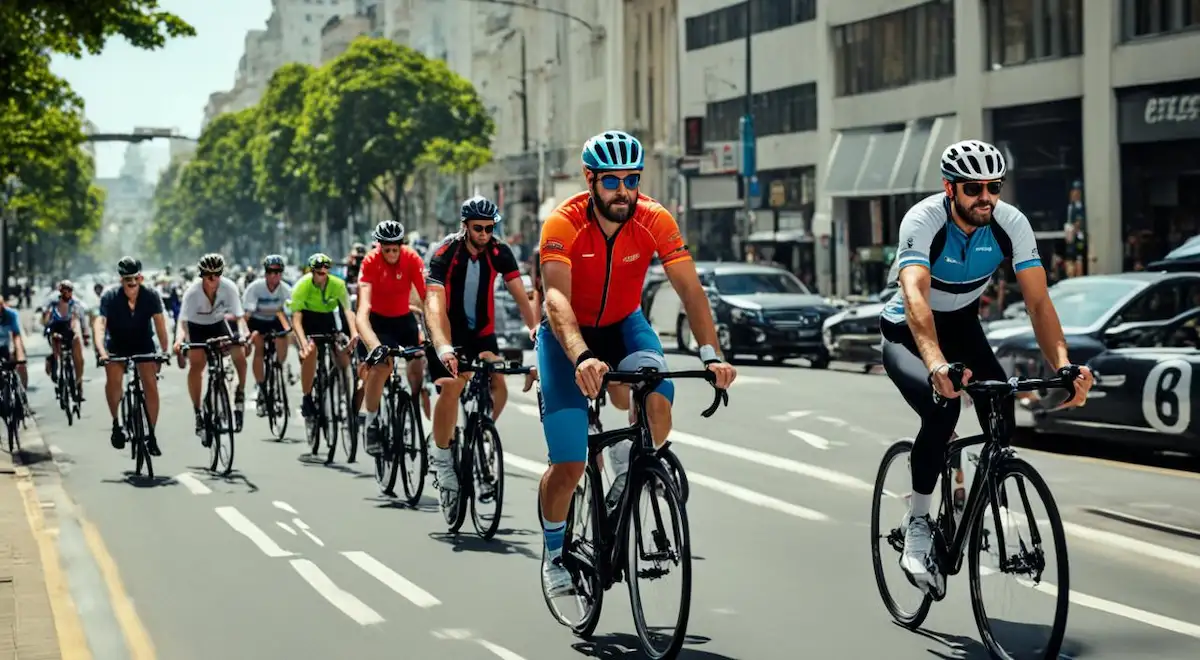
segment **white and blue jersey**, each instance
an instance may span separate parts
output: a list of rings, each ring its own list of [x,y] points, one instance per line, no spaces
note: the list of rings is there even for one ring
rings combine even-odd
[[[0,349],[7,351],[12,343],[12,337],[21,335],[21,330],[19,316],[17,310],[6,306],[0,316]]]
[[[993,221],[967,235],[951,218],[950,199],[943,193],[937,193],[917,203],[905,215],[900,226],[897,256],[888,279],[895,282],[901,269],[910,265],[921,265],[930,269],[931,277],[929,304],[934,313],[957,311],[975,303],[985,291],[992,277],[1006,259],[1012,259],[1014,273],[1032,267],[1043,267],[1032,228],[1026,216],[1013,205],[999,200],[993,210]],[[883,320],[900,325],[906,323],[903,296],[896,295],[889,300],[882,314]]]

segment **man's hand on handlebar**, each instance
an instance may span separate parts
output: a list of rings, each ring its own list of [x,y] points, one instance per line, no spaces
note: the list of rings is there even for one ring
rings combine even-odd
[[[1094,376],[1090,369],[1086,366],[1069,365],[1059,370],[1059,374],[1065,378],[1070,376],[1070,371],[1077,369],[1079,374],[1074,378],[1074,395],[1059,408],[1078,407],[1082,407],[1086,405],[1088,394],[1094,383]]]
[[[532,389],[534,382],[538,380],[538,372],[536,366],[531,366],[530,372],[525,375],[525,382],[522,391],[527,392]]]
[[[727,389],[735,380],[737,373],[735,367],[727,362],[719,361],[707,363],[706,369],[714,374],[716,379],[715,383],[715,387],[719,389]]]
[[[592,355],[587,351],[583,359],[576,365],[575,376],[576,382],[581,391],[590,399],[595,399],[600,393],[604,385],[604,375],[610,370],[609,365]]]
[[[961,389],[971,380],[972,374],[970,369],[964,367],[961,372],[960,382],[955,383],[953,378],[958,372],[950,367],[950,363],[943,363],[930,371],[930,382],[936,394],[943,400],[955,399],[961,397]]]

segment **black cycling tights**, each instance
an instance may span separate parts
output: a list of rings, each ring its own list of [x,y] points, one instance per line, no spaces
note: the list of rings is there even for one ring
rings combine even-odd
[[[943,407],[934,403],[928,372],[908,328],[883,321],[880,326],[884,337],[882,350],[884,370],[922,421],[910,456],[913,491],[923,494],[932,494],[946,461],[946,446],[955,429],[961,411],[961,399],[951,400]],[[947,362],[963,362],[973,373],[973,379],[1007,379],[1006,375],[989,345],[978,319],[976,307],[972,305],[965,310],[934,314],[938,340]],[[1010,398],[1005,403],[1003,411],[1008,427],[1013,428],[1015,401]],[[975,409],[982,427],[986,433],[988,406],[976,404]]]

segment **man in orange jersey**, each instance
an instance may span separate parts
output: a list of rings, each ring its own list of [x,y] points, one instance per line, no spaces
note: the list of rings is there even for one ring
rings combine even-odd
[[[667,370],[660,340],[640,310],[641,292],[652,257],[657,254],[685,309],[704,362],[715,374],[717,388],[727,388],[737,375],[733,367],[720,359],[710,305],[676,221],[662,205],[638,192],[645,151],[637,138],[620,131],[606,131],[587,140],[582,151],[583,173],[588,190],[564,201],[543,223],[539,253],[546,311],[536,339],[542,398],[542,418],[551,465],[542,478],[540,496],[545,548],[542,570],[543,593],[552,598],[573,593],[571,579],[561,562],[565,522],[572,494],[585,469],[588,449],[587,399],[598,396],[608,369],[635,370],[647,366]],[[655,444],[661,446],[670,431],[673,383],[664,381],[645,401]],[[630,442],[616,445],[609,461],[617,475],[607,499],[618,503],[625,483]],[[619,407],[628,407],[629,393],[627,386],[609,386],[610,399]]]

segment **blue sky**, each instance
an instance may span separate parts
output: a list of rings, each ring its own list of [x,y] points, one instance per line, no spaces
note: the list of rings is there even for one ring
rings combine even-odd
[[[111,39],[102,53],[78,60],[57,55],[51,64],[54,72],[67,80],[85,102],[87,116],[102,132],[127,132],[138,126],[176,128],[186,135],[197,137],[209,93],[232,88],[238,62],[243,52],[245,34],[250,29],[263,29],[272,9],[271,0],[160,0],[160,6],[189,22],[197,31],[197,37],[172,40],[162,49],[153,52],[136,49],[120,38]],[[127,143],[97,143],[97,174],[103,178],[119,174]],[[142,143],[147,162],[147,179],[156,180],[158,171],[166,165],[168,148],[164,141]]]

